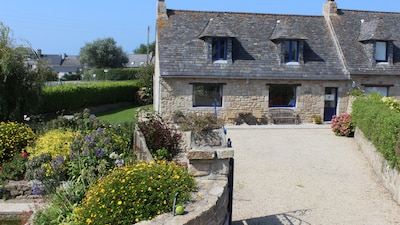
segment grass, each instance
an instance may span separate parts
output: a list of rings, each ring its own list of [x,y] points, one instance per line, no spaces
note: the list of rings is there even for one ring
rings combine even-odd
[[[120,124],[126,122],[135,122],[136,120],[136,113],[138,109],[143,108],[151,109],[154,105],[148,105],[144,106],[128,106],[103,112],[96,115],[99,120],[102,121],[107,121],[111,123],[112,124]]]

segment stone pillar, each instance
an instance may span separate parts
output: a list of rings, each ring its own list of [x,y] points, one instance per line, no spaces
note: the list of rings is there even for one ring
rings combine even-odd
[[[220,175],[227,176],[229,173],[229,163],[230,159],[234,157],[234,152],[233,148],[221,148],[217,149],[210,149],[192,150],[187,153],[187,158],[189,161],[188,169],[190,174],[199,177],[205,176]]]

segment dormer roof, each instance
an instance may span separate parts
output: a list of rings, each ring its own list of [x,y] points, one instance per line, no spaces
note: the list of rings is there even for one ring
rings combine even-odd
[[[299,26],[298,25],[296,21],[296,20],[289,18],[287,18],[283,19],[278,19],[274,30],[272,34],[270,39],[273,41],[284,40],[306,40],[308,39],[305,34],[303,34],[304,30],[303,27]]]
[[[236,37],[235,33],[231,31],[227,24],[218,16],[215,17],[211,18],[210,18],[205,26],[203,30],[199,35],[199,38],[202,39],[209,37]]]
[[[360,32],[359,39],[358,39],[360,42],[373,40],[390,41],[394,40],[390,31],[386,26],[385,23],[382,18],[377,18],[379,19],[374,19],[370,21],[361,20],[361,27]]]

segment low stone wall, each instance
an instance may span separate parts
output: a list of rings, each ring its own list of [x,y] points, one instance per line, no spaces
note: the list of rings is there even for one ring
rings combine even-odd
[[[398,170],[390,167],[388,163],[376,149],[374,145],[364,136],[362,131],[357,128],[355,133],[355,137],[354,137],[358,147],[363,153],[368,160],[369,160],[372,167],[380,180],[386,189],[391,193],[394,200],[400,205],[400,174]]]
[[[7,182],[1,190],[0,192],[0,196],[3,198],[8,199],[35,199],[40,197],[37,195],[32,195],[31,189],[31,185],[26,181],[7,181]]]

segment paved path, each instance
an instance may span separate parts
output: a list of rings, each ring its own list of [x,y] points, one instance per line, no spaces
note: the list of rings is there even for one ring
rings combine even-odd
[[[328,125],[319,125],[308,124],[296,126],[280,125],[253,127],[229,127],[227,136],[231,138],[235,152],[235,165],[233,215],[234,225],[259,225],[272,224],[277,225],[296,224],[329,225],[379,225],[400,224],[400,206],[393,201],[390,195],[379,182],[363,155],[356,147],[353,138],[339,137],[334,136]]]

